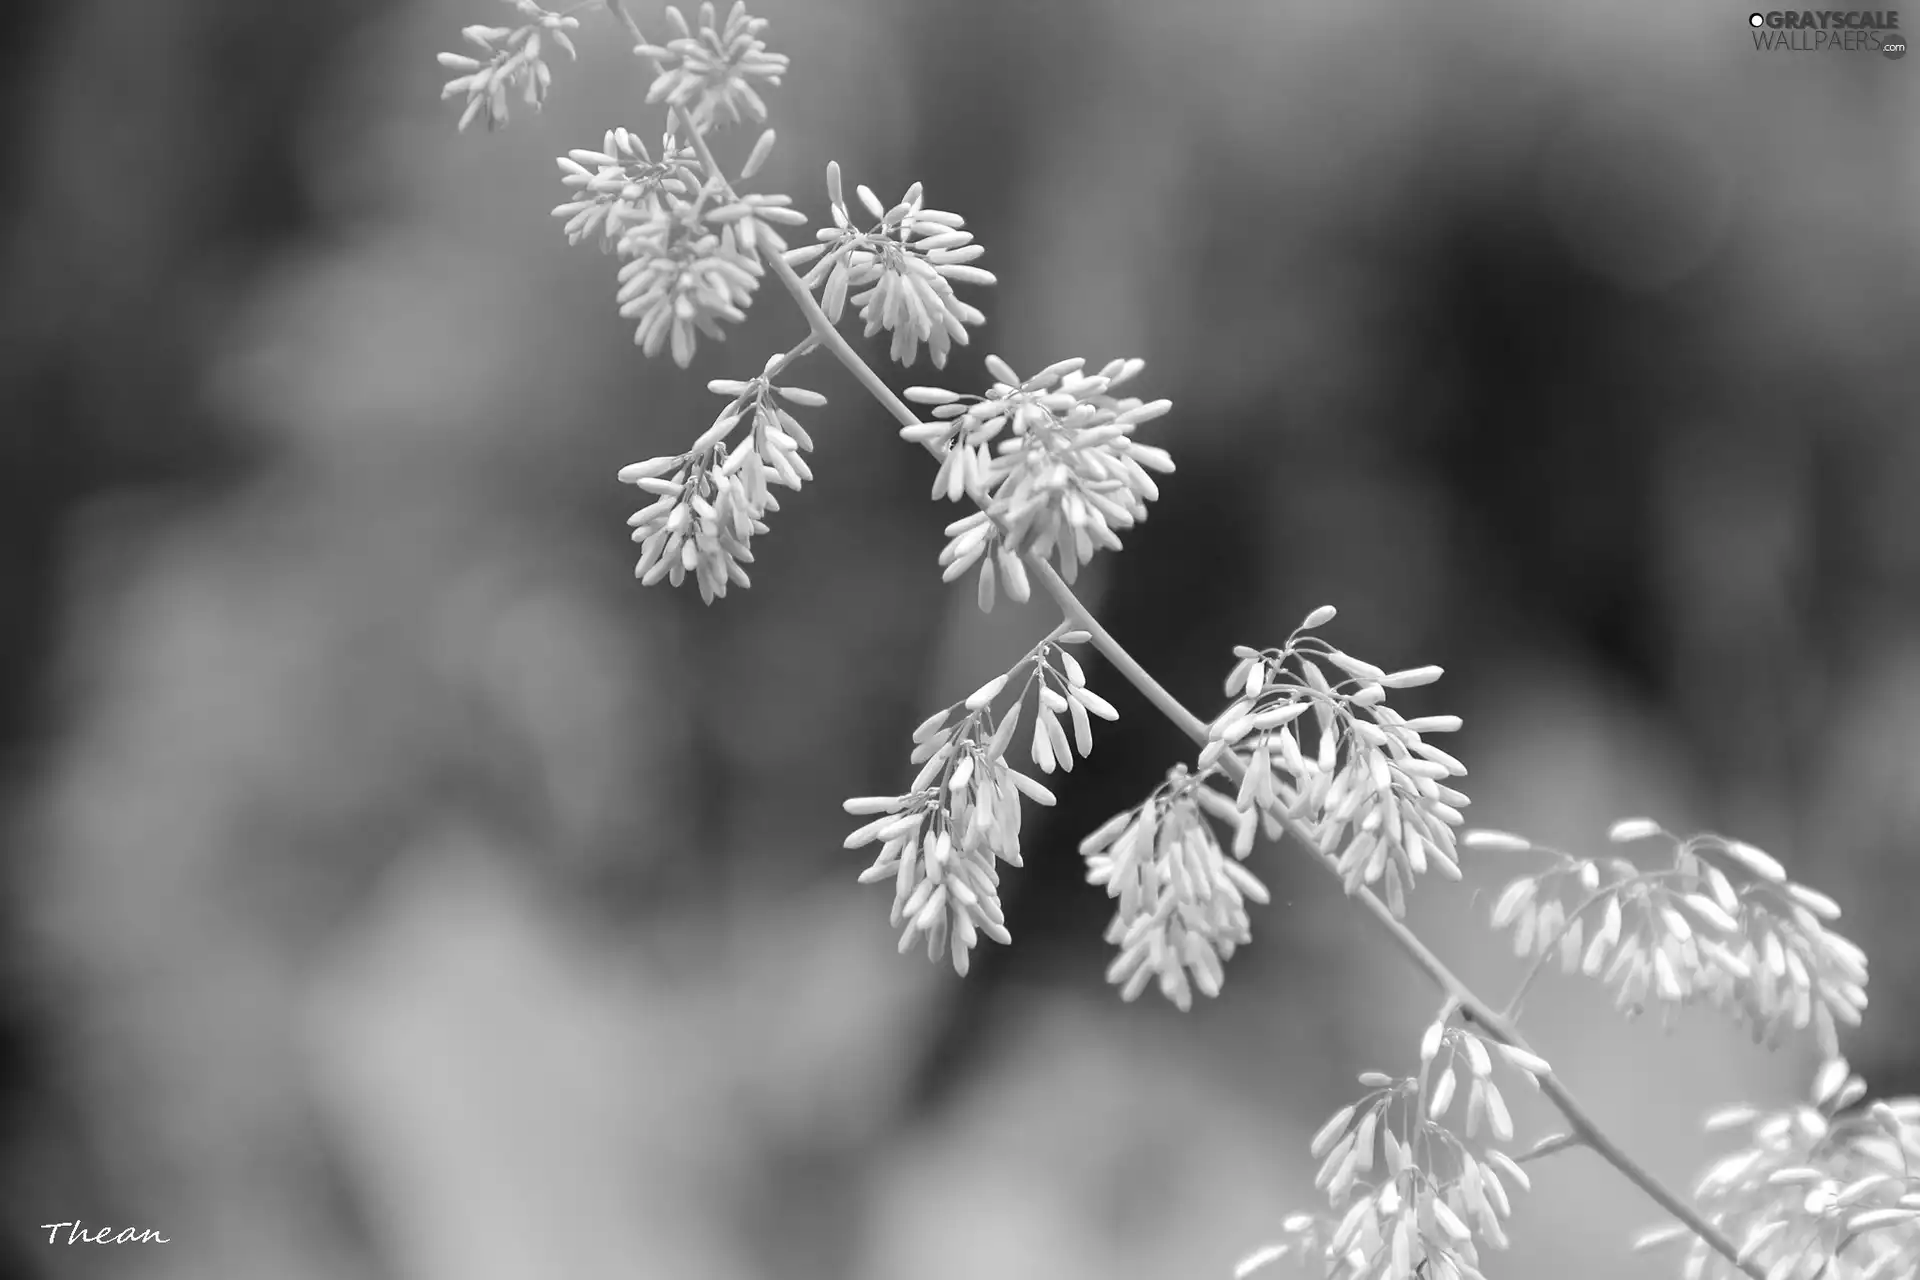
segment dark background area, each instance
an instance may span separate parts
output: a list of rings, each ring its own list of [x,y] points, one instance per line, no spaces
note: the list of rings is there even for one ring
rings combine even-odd
[[[817,366],[816,477],[757,544],[753,589],[716,604],[631,580],[620,465],[685,446],[717,408],[704,386],[790,345],[801,323],[770,285],[747,324],[684,371],[641,359],[611,304],[613,263],[557,234],[554,154],[660,124],[610,19],[591,10],[544,114],[459,136],[432,57],[467,23],[511,20],[491,1],[254,7],[200,0],[15,5],[0,155],[0,768],[0,1152],[7,1273],[54,1276],[1150,1277],[1219,1274],[1311,1193],[1306,1137],[1350,1092],[1351,1072],[1405,1059],[1435,999],[1309,863],[1264,846],[1254,857],[1275,894],[1220,999],[1184,1016],[1104,987],[1106,898],[1083,882],[1079,836],[1142,796],[1188,748],[1109,672],[1091,677],[1123,716],[1026,831],[1027,867],[1006,881],[1012,948],[984,947],[969,978],[894,953],[883,890],[858,887],[838,800],[904,785],[910,727],[1023,652],[1053,621],[1039,605],[981,616],[934,564],[950,509],[924,502],[930,466],[841,372]],[[1873,1012],[1846,1049],[1877,1094],[1920,1092],[1920,860],[1920,516],[1911,375],[1920,346],[1920,63],[1865,54],[1761,54],[1728,6],[1312,5],[770,0],[771,41],[794,65],[772,102],[782,142],[762,181],[820,221],[827,158],[888,199],[915,179],[975,229],[1001,285],[969,295],[990,320],[945,371],[882,369],[894,384],[982,385],[988,351],[1026,371],[1069,355],[1146,357],[1142,391],[1176,406],[1144,434],[1179,460],[1149,518],[1086,584],[1106,624],[1183,702],[1211,716],[1234,643],[1272,643],[1317,603],[1339,605],[1334,642],[1385,666],[1446,665],[1418,709],[1462,713],[1474,820],[1587,849],[1624,813],[1744,836],[1841,901],[1874,966]],[[1670,1036],[1615,1020],[1598,994],[1550,981],[1528,1011],[1557,1066],[1662,1174],[1685,1181],[1706,1157],[1696,1118],[1724,1100],[1789,1098],[1812,1066],[1698,1014]],[[1656,1215],[1595,1163],[1566,1158],[1529,1198],[1491,1275],[1626,1275],[1625,1238]],[[1421,890],[1422,933],[1496,996],[1517,976],[1483,922],[1499,864]],[[162,1229],[168,1246],[50,1247],[40,1222]]]

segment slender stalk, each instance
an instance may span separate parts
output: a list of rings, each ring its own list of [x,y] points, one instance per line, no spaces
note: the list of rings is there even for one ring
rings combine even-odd
[[[1566,918],[1550,940],[1542,947],[1502,1011],[1507,1020],[1517,1022],[1524,1001],[1533,984],[1537,980],[1576,921],[1587,911],[1607,898],[1612,890],[1608,889],[1591,894],[1568,913]]]
[[[1541,1090],[1562,1114],[1575,1138],[1591,1148],[1664,1209],[1752,1280],[1767,1280],[1756,1264],[1741,1261],[1735,1245],[1610,1139],[1551,1070],[1537,1077]],[[1026,565],[1070,622],[1088,632],[1096,648],[1154,707],[1199,746],[1208,743],[1207,726],[1154,679],[1111,634],[1050,565],[1031,553],[1023,554]],[[1379,922],[1398,946],[1459,1009],[1497,1041],[1532,1051],[1508,1018],[1481,1000],[1372,891],[1362,888],[1350,895]],[[811,332],[902,426],[915,426],[920,419],[845,340],[779,252],[764,254],[772,272],[806,318]],[[689,138],[707,173],[718,179],[729,201],[737,199],[697,125],[683,108],[675,107],[672,113]],[[1287,830],[1316,861],[1338,877],[1333,858],[1321,851],[1311,833],[1294,819],[1283,818]],[[621,18],[638,45],[647,41],[622,0],[606,0],[607,6]],[[1221,757],[1236,779],[1246,768],[1231,751]],[[937,457],[940,448],[929,442],[926,449]]]
[[[1583,1141],[1574,1133],[1560,1133],[1544,1139],[1526,1152],[1514,1158],[1517,1163],[1525,1163],[1543,1158],[1562,1150],[1581,1145]]]

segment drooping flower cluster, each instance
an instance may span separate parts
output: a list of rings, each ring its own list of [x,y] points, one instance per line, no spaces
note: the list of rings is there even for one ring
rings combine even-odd
[[[1483,1118],[1498,1142],[1512,1138],[1511,1123],[1493,1075],[1495,1061],[1503,1061],[1530,1079],[1549,1070],[1546,1063],[1523,1049],[1485,1042],[1467,1029],[1447,1026],[1445,1015],[1426,1030],[1420,1075],[1397,1079],[1375,1071],[1358,1077],[1370,1093],[1335,1113],[1313,1138],[1310,1150],[1321,1163],[1314,1185],[1326,1191],[1334,1216],[1299,1212],[1282,1221],[1282,1238],[1244,1258],[1234,1271],[1238,1280],[1287,1259],[1329,1280],[1479,1280],[1478,1243],[1501,1250],[1508,1244],[1503,1221],[1513,1211],[1505,1181],[1530,1189],[1528,1174],[1508,1154],[1492,1148],[1479,1153],[1443,1124],[1463,1071],[1467,1080],[1466,1137],[1473,1137]]]
[[[510,96],[518,89],[525,104],[538,111],[551,85],[551,71],[543,56],[543,38],[549,38],[571,56],[578,56],[567,32],[580,26],[577,18],[546,10],[532,0],[505,0],[530,22],[515,29],[478,24],[463,28],[463,36],[488,56],[485,63],[465,54],[442,52],[437,59],[444,68],[464,73],[443,85],[442,100],[464,93],[468,100],[457,127],[462,131],[485,111],[489,131],[504,126],[509,120]]]
[[[854,224],[844,198],[839,167],[835,161],[827,167],[827,184],[835,226],[816,231],[819,243],[787,251],[784,260],[795,268],[814,263],[802,282],[811,291],[825,286],[819,301],[827,317],[837,325],[848,300],[858,308],[869,338],[884,330],[892,334],[890,358],[910,367],[924,342],[937,369],[944,366],[952,343],[967,344],[966,326],[984,323],[984,314],[956,297],[952,282],[985,285],[996,283],[992,273],[968,264],[983,253],[959,215],[924,207],[923,185],[914,182],[901,201],[888,209],[864,184],[855,188],[858,199],[877,222],[864,231]]]
[[[634,340],[650,358],[670,343],[674,363],[683,368],[690,364],[697,347],[697,333],[723,342],[725,335],[718,322],[742,323],[763,269],[756,257],[741,249],[732,226],[725,226],[717,233],[707,226],[698,204],[671,209],[625,232],[619,250],[629,259],[619,268],[616,300],[620,316],[636,322]]]
[[[1841,908],[1825,895],[1789,880],[1777,859],[1746,843],[1707,833],[1681,839],[1644,818],[1616,822],[1608,834],[1616,844],[1658,837],[1672,844],[1672,862],[1648,871],[1625,858],[1581,859],[1504,832],[1472,832],[1474,847],[1548,853],[1555,862],[1543,872],[1513,880],[1494,904],[1493,927],[1513,930],[1515,953],[1543,963],[1555,955],[1566,972],[1579,971],[1617,989],[1616,1005],[1630,1017],[1657,1003],[1666,1017],[1685,1004],[1702,1002],[1726,1010],[1772,1048],[1790,1029],[1812,1029],[1825,1055],[1838,1055],[1837,1025],[1858,1025],[1866,1004],[1867,960],[1860,948],[1828,927]]]
[[[1159,496],[1150,472],[1171,473],[1174,464],[1166,451],[1131,440],[1132,429],[1167,412],[1170,401],[1143,402],[1110,394],[1144,367],[1143,360],[1114,360],[1095,374],[1084,373],[1085,359],[1061,360],[1023,381],[997,356],[987,357],[987,368],[996,381],[984,396],[964,396],[934,387],[909,387],[906,399],[932,407],[934,421],[903,428],[901,437],[934,448],[942,458],[931,496],[953,500],[970,495],[983,508],[947,527],[949,541],[940,558],[950,582],[980,562],[984,579],[999,571],[1016,600],[1026,599],[1024,570],[1017,568],[1021,554],[1056,558],[1062,577],[1070,583],[1098,548],[1119,549],[1118,533],[1147,518],[1147,503]],[[980,590],[982,608],[991,608],[993,587],[984,582]]]
[[[767,115],[766,105],[751,83],[756,79],[777,87],[790,62],[786,56],[769,51],[760,37],[769,21],[747,15],[743,0],[733,5],[724,24],[717,23],[715,5],[705,2],[699,9],[697,31],[674,6],[664,10],[677,35],[664,45],[641,44],[634,52],[654,60],[661,68],[645,99],[650,104],[662,102],[686,110],[695,125],[703,131],[717,124],[741,122],[745,117],[763,123]]]
[[[940,556],[944,582],[953,582],[977,564],[981,566],[976,585],[976,601],[982,612],[991,612],[1003,582],[1006,595],[1017,603],[1025,603],[1031,598],[1031,586],[1023,562],[1011,549],[984,511],[977,511],[946,526],[944,533],[949,539]]]
[[[706,603],[725,595],[729,583],[751,586],[742,564],[751,563],[750,538],[768,530],[762,518],[780,507],[770,488],[775,484],[796,491],[813,476],[801,453],[813,449],[811,437],[780,401],[810,407],[825,405],[825,397],[804,388],[774,385],[773,376],[799,354],[772,357],[761,375],[749,381],[715,380],[708,388],[731,399],[728,406],[685,454],[656,457],[624,467],[618,478],[657,496],[654,503],[630,516],[634,540],[643,546],[635,574],[648,586],[666,578],[676,587],[691,572]],[[751,417],[749,433],[729,450],[725,443],[741,421]]]
[[[1425,740],[1423,735],[1458,730],[1458,716],[1404,717],[1383,702],[1389,692],[1433,683],[1443,672],[1434,665],[1388,673],[1306,634],[1336,616],[1331,605],[1314,610],[1280,650],[1234,649],[1240,660],[1226,679],[1226,691],[1234,700],[1210,727],[1211,739],[1199,758],[1203,768],[1231,753],[1240,766],[1239,810],[1262,815],[1268,837],[1278,837],[1286,820],[1297,823],[1312,836],[1320,853],[1333,858],[1349,893],[1383,880],[1386,902],[1396,916],[1404,913],[1405,895],[1417,876],[1432,867],[1452,879],[1460,878],[1454,829],[1469,798],[1445,783],[1467,771],[1457,759]],[[1308,754],[1301,724],[1310,713],[1318,739]],[[1323,662],[1345,678],[1330,679]]]
[[[937,960],[944,947],[963,978],[979,935],[1010,943],[1000,903],[998,863],[1020,866],[1020,795],[1038,804],[1052,804],[1055,795],[1006,761],[1027,692],[1036,683],[1049,694],[1048,677],[1058,677],[1054,662],[1073,673],[1080,669],[1062,646],[1086,642],[1085,630],[1051,634],[1015,665],[915,728],[912,761],[921,768],[905,794],[847,799],[847,813],[875,817],[847,838],[847,849],[880,841],[879,856],[860,876],[862,886],[893,878],[893,926],[902,926],[900,953],[925,937],[928,960]],[[995,721],[993,703],[1023,671],[1028,680],[1006,713]],[[1080,684],[1075,704],[1107,705]],[[1039,715],[1058,731],[1058,721],[1043,699]],[[1043,759],[1043,748],[1035,746],[1035,760]],[[1091,739],[1084,739],[1082,754],[1091,749]]]
[[[1075,752],[1083,759],[1089,757],[1094,745],[1091,723],[1093,716],[1109,722],[1118,720],[1118,712],[1105,699],[1088,688],[1083,667],[1061,643],[1047,641],[1036,650],[1034,672],[1029,681],[1038,687],[1035,724],[1030,747],[1032,761],[1043,772],[1072,771]],[[1072,727],[1072,743],[1059,717],[1065,713]]]
[[[1700,1181],[1694,1194],[1699,1211],[1772,1280],[1898,1280],[1920,1274],[1920,1097],[1881,1101],[1855,1111],[1867,1088],[1842,1059],[1830,1059],[1815,1076],[1810,1101],[1776,1112],[1743,1105],[1720,1111],[1707,1120],[1708,1131],[1745,1131],[1745,1146],[1714,1164]],[[1687,1240],[1680,1271],[1686,1280],[1720,1280],[1738,1273],[1681,1224],[1646,1232],[1635,1242],[1638,1249]]]
[[[1163,996],[1183,1011],[1190,1009],[1195,986],[1207,997],[1217,996],[1224,979],[1224,962],[1252,937],[1245,901],[1269,902],[1268,889],[1240,863],[1252,846],[1252,822],[1240,822],[1229,798],[1206,784],[1218,771],[1195,774],[1178,765],[1145,802],[1112,818],[1081,842],[1089,883],[1101,884],[1118,905],[1104,937],[1120,951],[1107,969],[1107,981],[1120,986],[1122,999],[1131,1001],[1155,980]],[[1234,857],[1224,854],[1209,817],[1235,825]]]

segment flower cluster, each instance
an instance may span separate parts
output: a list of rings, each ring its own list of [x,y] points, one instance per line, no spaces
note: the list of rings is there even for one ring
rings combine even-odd
[[[669,349],[676,364],[686,368],[696,352],[699,334],[724,341],[723,323],[742,322],[764,271],[761,252],[785,252],[787,245],[773,224],[800,225],[806,221],[784,194],[736,194],[702,147],[682,145],[671,126],[662,139],[658,161],[634,133],[622,127],[606,132],[601,149],[575,149],[557,161],[571,196],[553,209],[572,244],[597,236],[602,249],[622,256],[616,298],[620,315],[635,322],[634,340],[649,357]],[[695,131],[711,123],[712,112],[724,109],[738,119],[741,103],[758,118],[766,109],[746,81],[755,75],[776,84],[787,59],[766,52],[757,35],[766,25],[735,5],[721,34],[714,31],[712,5],[702,7],[700,38],[695,38],[676,9],[666,11],[683,36],[664,47],[642,45],[637,51],[675,64],[656,81],[653,101],[665,96],[676,107],[687,107]],[[742,182],[764,163],[775,141],[771,129],[763,134],[741,172]]]
[[[663,46],[642,43],[634,52],[654,60],[660,69],[645,99],[650,104],[663,102],[686,111],[696,127],[705,130],[718,123],[766,120],[767,107],[751,83],[756,79],[777,87],[788,67],[787,56],[770,52],[760,38],[769,21],[747,15],[744,2],[734,3],[723,25],[716,23],[716,10],[710,2],[700,6],[698,34],[675,6],[664,10],[677,35]]]
[[[1005,759],[1031,692],[1036,708],[1029,755],[1039,771],[1071,770],[1075,751],[1084,759],[1093,748],[1091,717],[1114,721],[1119,713],[1087,686],[1084,669],[1066,646],[1086,643],[1089,634],[1061,627],[1040,642],[1019,661],[964,700],[937,713],[915,730],[912,762],[922,767],[906,795],[847,800],[848,813],[880,816],[848,837],[847,848],[884,841],[879,859],[861,877],[862,884],[896,876],[893,924],[907,923],[901,950],[925,934],[931,958],[947,945],[958,973],[965,975],[977,932],[1004,943],[1008,940],[998,902],[996,861],[1020,866],[1018,794],[1050,806],[1054,797],[1041,783],[1013,768]],[[1011,689],[1015,698],[996,721],[992,705]],[[1060,718],[1064,713],[1072,727],[1071,741]]]
[[[1710,834],[1678,838],[1647,818],[1615,822],[1608,835],[1616,844],[1661,837],[1673,846],[1670,864],[1647,871],[1626,858],[1581,859],[1504,832],[1473,832],[1468,842],[1478,848],[1544,852],[1555,859],[1547,870],[1511,881],[1493,906],[1494,928],[1512,929],[1515,953],[1541,964],[1556,956],[1566,972],[1579,971],[1617,988],[1616,1005],[1630,1017],[1656,1002],[1668,1017],[1681,1005],[1701,1001],[1725,1010],[1752,1028],[1755,1039],[1776,1046],[1788,1029],[1812,1029],[1825,1055],[1838,1055],[1837,1024],[1858,1025],[1866,1004],[1867,958],[1856,945],[1827,927],[1841,909],[1825,895],[1789,880],[1777,859],[1744,842]]]
[[[1061,639],[1049,638],[1036,647],[1022,665],[1031,668],[1011,715],[1017,717],[1028,689],[1037,689],[1035,724],[1031,738],[1030,759],[1043,772],[1072,771],[1075,752],[1084,760],[1093,750],[1092,717],[1110,722],[1118,720],[1118,712],[1105,699],[1088,688],[1084,669]],[[1071,742],[1059,716],[1066,715],[1073,731]],[[1066,632],[1070,636],[1085,638],[1081,632]]]
[[[1217,995],[1224,979],[1224,962],[1251,937],[1246,901],[1269,902],[1268,889],[1239,862],[1251,850],[1253,823],[1240,821],[1229,798],[1206,784],[1218,771],[1195,774],[1178,765],[1144,803],[1112,818],[1081,842],[1089,883],[1101,884],[1118,905],[1104,938],[1121,950],[1107,969],[1107,981],[1121,986],[1122,999],[1131,1001],[1156,979],[1162,995],[1183,1011],[1191,1007],[1194,986],[1209,998]],[[1235,826],[1234,857],[1224,854],[1208,816]]]
[[[690,364],[697,347],[697,332],[723,342],[725,335],[718,322],[742,323],[763,269],[756,257],[740,247],[732,225],[715,232],[707,227],[698,204],[669,210],[624,234],[619,247],[628,259],[619,269],[616,299],[620,315],[636,322],[634,341],[651,358],[670,342],[673,361],[682,368]]]
[[[943,532],[949,541],[942,551],[939,562],[943,568],[943,581],[951,583],[978,564],[980,568],[976,586],[976,600],[982,612],[992,612],[1002,582],[1006,594],[1018,604],[1030,600],[1031,586],[1024,565],[1002,536],[1000,530],[983,511],[977,511],[947,526]]]
[[[852,850],[881,841],[880,856],[859,878],[864,885],[892,878],[896,887],[891,923],[904,928],[899,946],[903,953],[924,936],[931,960],[947,949],[957,974],[967,974],[971,950],[981,933],[1004,945],[1010,942],[998,896],[998,861],[1019,867],[1020,795],[1049,806],[1055,798],[1041,783],[1013,768],[1004,757],[1019,721],[1019,703],[996,721],[991,704],[1009,681],[1010,672],[989,682],[964,701],[937,712],[914,731],[912,761],[921,767],[907,793],[898,796],[854,798],[843,804],[848,814],[876,817],[847,837],[845,847]]]
[[[1398,1079],[1375,1071],[1358,1077],[1370,1093],[1341,1109],[1314,1135],[1310,1150],[1321,1163],[1316,1179],[1338,1217],[1298,1212],[1282,1222],[1283,1238],[1246,1257],[1235,1270],[1237,1280],[1285,1259],[1334,1280],[1479,1280],[1477,1241],[1497,1249],[1508,1244],[1502,1220],[1512,1213],[1504,1178],[1529,1189],[1529,1177],[1514,1159],[1497,1149],[1478,1153],[1441,1122],[1456,1095],[1460,1068],[1469,1080],[1465,1130],[1470,1139],[1483,1118],[1497,1141],[1509,1141],[1513,1129],[1492,1073],[1497,1058],[1531,1078],[1548,1071],[1546,1063],[1525,1050],[1501,1044],[1490,1046],[1469,1030],[1448,1026],[1445,1014],[1428,1028],[1422,1044],[1422,1073]]]
[[[464,28],[462,35],[488,56],[485,64],[469,55],[446,52],[437,55],[441,66],[463,73],[443,86],[442,99],[465,93],[468,99],[458,126],[462,132],[484,111],[490,131],[509,122],[509,97],[517,87],[527,105],[538,111],[551,85],[551,71],[542,56],[544,37],[548,37],[571,56],[578,56],[567,32],[578,27],[579,19],[545,10],[533,0],[505,0],[530,22],[515,29],[477,24]]]
[[[724,203],[709,207],[707,203],[725,184],[702,176],[699,160],[667,134],[657,163],[634,134],[623,128],[608,132],[602,151],[576,149],[558,160],[565,183],[580,194],[554,208],[553,215],[567,218],[565,233],[575,245],[598,231],[603,250],[612,248],[623,257],[616,300],[622,316],[636,321],[635,340],[650,357],[670,343],[674,361],[684,368],[695,353],[698,332],[723,341],[719,321],[742,322],[764,270],[760,251],[781,252],[786,244],[771,224],[802,225],[806,217],[790,207],[790,197],[777,194],[728,194]]]
[[[1443,673],[1436,665],[1388,673],[1306,634],[1336,616],[1331,605],[1314,610],[1279,650],[1235,647],[1239,660],[1224,683],[1232,702],[1213,724],[1199,763],[1204,767],[1230,753],[1241,763],[1238,809],[1262,814],[1269,837],[1276,837],[1289,820],[1305,828],[1322,854],[1333,858],[1349,893],[1384,879],[1386,904],[1399,916],[1415,876],[1433,867],[1452,879],[1460,878],[1454,832],[1469,798],[1445,784],[1467,770],[1456,758],[1425,740],[1423,734],[1457,731],[1461,719],[1447,714],[1408,719],[1384,704],[1388,692],[1431,684]],[[1310,712],[1318,738],[1310,754],[1303,748],[1300,724]],[[1321,663],[1334,667],[1344,678],[1332,681]]]
[[[824,286],[820,301],[827,318],[837,324],[849,299],[858,309],[869,338],[884,330],[892,334],[890,357],[908,367],[915,362],[920,344],[926,343],[935,368],[943,368],[952,343],[967,344],[966,325],[984,323],[984,314],[956,297],[951,282],[984,285],[996,283],[992,273],[968,264],[985,251],[973,243],[960,215],[924,207],[922,185],[914,182],[900,202],[888,209],[864,184],[855,193],[877,223],[864,231],[854,225],[844,198],[837,161],[827,167],[827,183],[835,226],[817,231],[818,243],[787,251],[784,260],[794,268],[814,263],[802,282],[810,291]]]
[[[1070,583],[1098,548],[1119,549],[1118,532],[1146,519],[1147,503],[1159,496],[1150,472],[1171,473],[1174,464],[1166,451],[1131,440],[1132,429],[1167,412],[1170,401],[1115,397],[1111,392],[1145,367],[1139,359],[1113,361],[1095,374],[1084,373],[1085,359],[1061,360],[1023,381],[998,357],[990,355],[985,363],[996,381],[985,396],[964,396],[934,387],[909,387],[906,399],[932,407],[932,421],[904,428],[900,436],[934,449],[942,459],[933,487],[934,498],[971,496],[983,509],[949,525],[941,559],[949,582],[980,562],[984,580],[996,571],[1021,585],[1014,598],[1025,600],[1024,572],[1015,569],[1022,554],[1057,558],[1062,576]],[[982,582],[982,608],[991,608],[993,588]]]
[[[1707,1119],[1708,1131],[1745,1130],[1746,1146],[1712,1165],[1694,1193],[1704,1216],[1769,1277],[1790,1280],[1894,1280],[1920,1274],[1920,1097],[1878,1102],[1856,1111],[1866,1087],[1842,1059],[1830,1059],[1817,1074],[1809,1102],[1771,1113],[1747,1105],[1726,1109]],[[1687,1280],[1719,1280],[1735,1272],[1681,1224],[1642,1234],[1636,1248],[1688,1240],[1681,1270]]]
[[[665,216],[669,210],[693,201],[704,186],[700,163],[692,148],[680,145],[670,131],[663,138],[657,163],[641,140],[624,127],[607,131],[600,150],[576,149],[557,159],[565,186],[576,189],[578,196],[552,209],[553,216],[567,218],[564,230],[570,244],[577,244],[598,232],[603,252],[619,246],[626,231]]]
[[[708,388],[731,399],[729,405],[686,453],[649,459],[623,468],[618,478],[656,496],[654,503],[630,516],[634,540],[643,546],[635,574],[648,586],[666,578],[677,587],[686,573],[694,573],[704,601],[725,596],[729,583],[751,586],[742,564],[752,562],[751,536],[766,532],[763,516],[780,508],[769,486],[779,485],[796,491],[813,476],[800,452],[813,449],[809,435],[779,401],[810,407],[825,405],[825,397],[804,388],[774,385],[772,377],[801,352],[770,358],[763,374],[749,381],[715,380]],[[728,450],[725,442],[742,420],[751,417],[749,434]]]

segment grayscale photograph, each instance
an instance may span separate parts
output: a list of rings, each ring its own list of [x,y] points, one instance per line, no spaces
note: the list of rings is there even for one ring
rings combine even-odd
[[[57,1280],[1920,1280],[1920,59],[1906,60],[1920,12],[1754,10],[1722,1],[1330,0],[18,0],[0,101],[0,1275]]]

